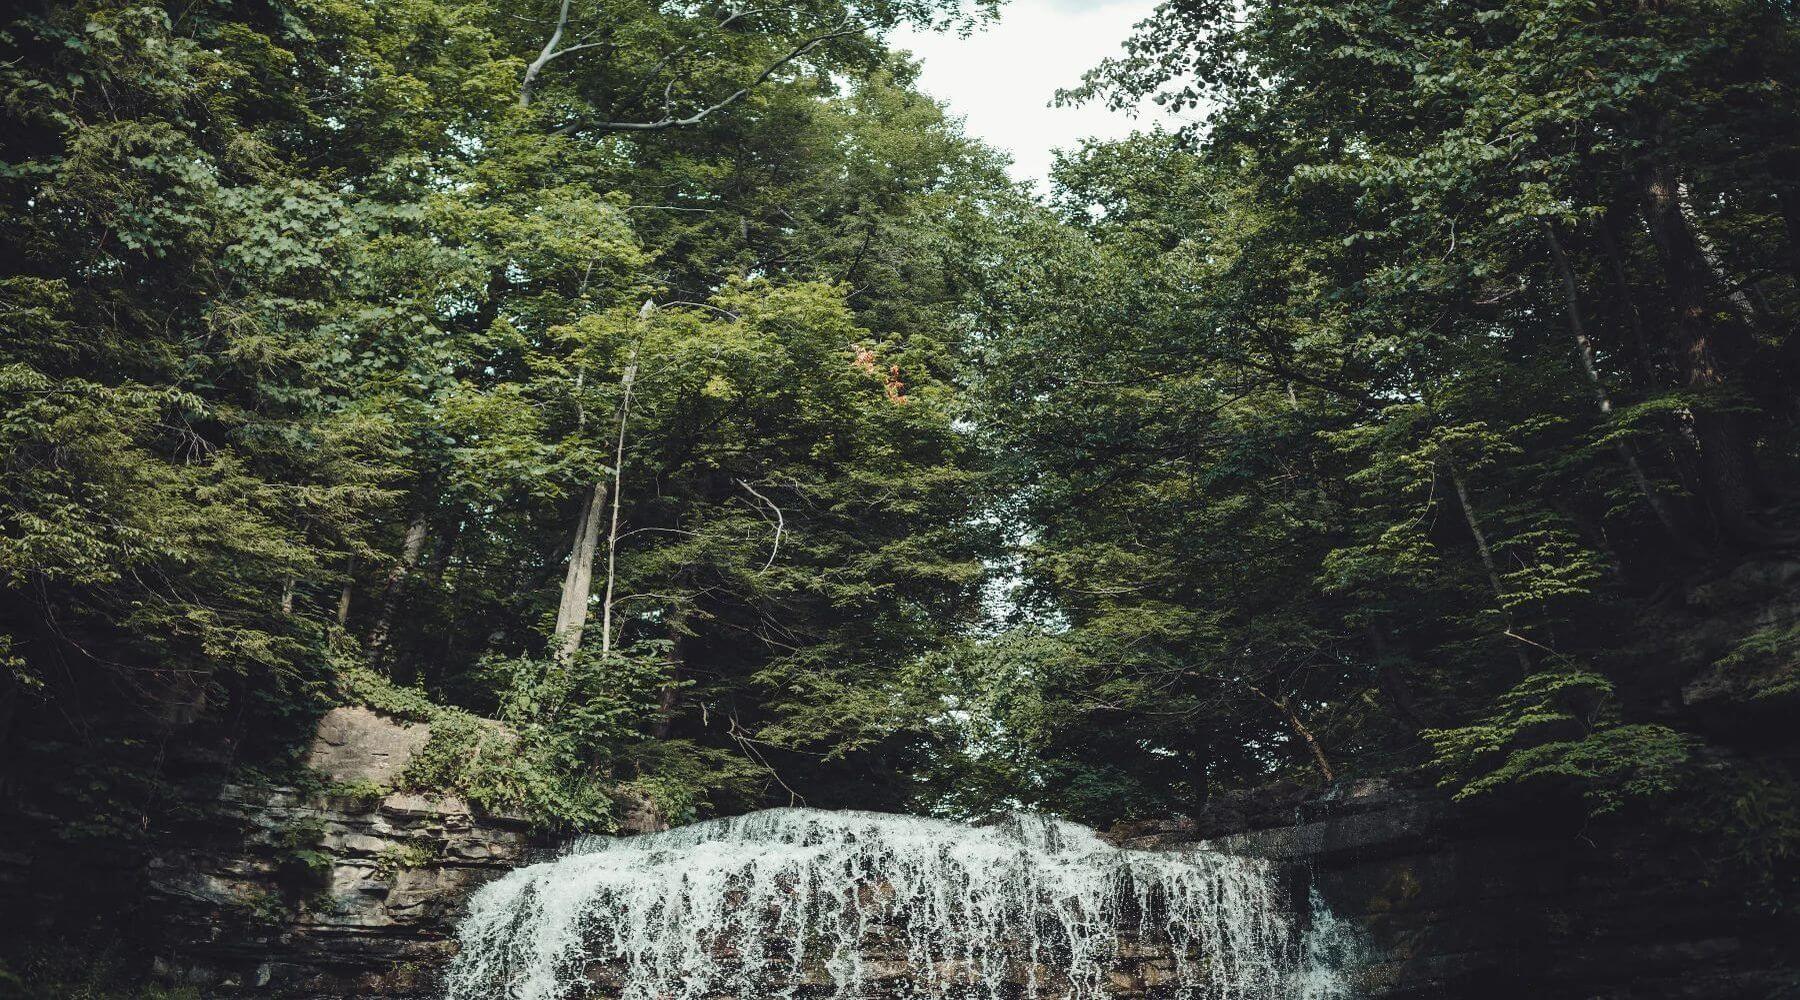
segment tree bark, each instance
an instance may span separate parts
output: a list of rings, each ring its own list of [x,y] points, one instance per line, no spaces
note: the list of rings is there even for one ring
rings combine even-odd
[[[1463,515],[1475,543],[1479,558],[1486,572],[1495,598],[1504,598],[1505,590],[1487,538],[1474,511],[1465,480],[1456,464],[1446,461],[1446,466]]]
[[[409,526],[403,542],[401,555],[390,570],[384,588],[378,616],[371,630],[367,646],[370,662],[379,661],[390,642],[392,621],[405,585],[421,554],[427,533],[427,519],[423,512],[415,515]]]
[[[561,54],[557,48],[567,28],[571,3],[571,0],[561,0],[556,24],[551,34],[539,54],[527,67],[522,79],[518,101],[519,107],[530,107],[534,86],[537,78],[547,64]]]
[[[1647,388],[1663,387],[1667,383],[1657,372],[1665,367],[1663,356],[1652,348],[1626,267],[1622,245],[1621,218],[1628,217],[1630,210],[1628,206],[1615,206],[1604,213],[1596,229],[1602,255],[1606,262],[1616,298],[1631,335],[1631,367]]]
[[[552,642],[555,659],[566,665],[580,649],[593,587],[593,570],[601,535],[601,520],[609,501],[609,483],[603,477],[594,486],[582,508],[561,593]],[[634,347],[623,376],[614,467],[610,484],[611,516],[607,539],[608,557],[602,621],[602,653],[610,653],[612,644],[611,624],[620,518],[620,502],[626,433],[637,370],[637,353]],[[654,307],[649,301],[640,312],[640,321],[647,319]],[[587,414],[582,410],[578,417],[579,425],[585,427]]]
[[[611,516],[608,543],[607,575],[602,608],[602,652],[610,653],[612,645],[612,614],[615,592],[617,547],[619,536],[622,484],[628,423],[635,379],[638,371],[637,356],[634,348],[622,380],[623,394],[620,408],[614,474]],[[639,319],[647,319],[653,307],[647,301]]]
[[[580,512],[562,587],[552,641],[554,655],[560,662],[567,663],[579,649],[583,636],[592,588],[593,569],[599,542],[601,517],[606,506],[609,484],[603,477],[595,483],[584,502]]]
[[[346,625],[351,609],[355,580],[355,572],[356,564],[355,557],[351,556],[348,560],[346,568],[346,577],[341,587],[336,609],[336,621],[340,629]]]
[[[1583,372],[1594,396],[1597,408],[1603,418],[1610,418],[1614,409],[1610,394],[1597,368],[1593,343],[1587,331],[1577,278],[1554,225],[1546,221],[1543,227],[1551,255],[1563,287],[1569,326]],[[1634,447],[1627,441],[1616,441],[1615,448],[1641,494],[1664,529],[1677,543],[1687,547],[1689,543],[1673,513],[1651,485]]]
[[[1713,272],[1688,222],[1681,203],[1679,175],[1671,163],[1657,158],[1640,172],[1645,217],[1655,243],[1676,315],[1670,351],[1688,388],[1715,394],[1733,385],[1734,369],[1742,359],[1744,331],[1714,321],[1707,288]],[[1695,408],[1692,425],[1700,448],[1701,481],[1707,502],[1723,534],[1743,540],[1761,541],[1751,516],[1756,502],[1756,476],[1746,434],[1738,415],[1706,405]]]

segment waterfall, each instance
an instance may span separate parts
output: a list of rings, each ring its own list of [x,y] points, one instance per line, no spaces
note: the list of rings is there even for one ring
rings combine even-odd
[[[1203,1000],[1325,1000],[1349,995],[1322,957],[1343,950],[1302,930],[1278,868],[1266,861],[1204,850],[1152,852],[1114,848],[1083,826],[1021,813],[989,826],[866,812],[778,809],[632,838],[586,838],[557,860],[517,870],[477,892],[459,929],[460,953],[449,972],[449,1000],[572,1000],[587,997],[650,1000],[913,997],[1084,1000],[1122,992]],[[1337,933],[1327,914],[1312,927]]]

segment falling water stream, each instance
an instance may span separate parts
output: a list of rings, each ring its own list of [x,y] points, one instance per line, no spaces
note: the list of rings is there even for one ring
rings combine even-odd
[[[1152,852],[1112,848],[1084,826],[1021,813],[989,826],[864,812],[779,809],[632,838],[587,838],[553,861],[515,871],[479,891],[459,929],[461,951],[450,972],[449,1000],[568,1000],[590,997],[648,1000],[919,997],[1085,1000],[1126,992],[1201,1000],[1324,1000],[1349,996],[1332,965],[1343,950],[1341,926],[1313,900],[1306,930],[1276,865],[1212,851]]]

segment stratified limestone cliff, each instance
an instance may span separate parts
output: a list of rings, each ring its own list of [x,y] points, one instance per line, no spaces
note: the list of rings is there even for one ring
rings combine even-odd
[[[525,825],[503,817],[476,816],[463,801],[396,793],[371,802],[311,798],[286,790],[227,786],[216,803],[218,820],[236,823],[245,835],[196,850],[175,849],[160,854],[151,864],[146,891],[168,927],[158,946],[160,977],[210,991],[317,997],[425,995],[453,950],[451,935],[463,900],[476,887],[520,862],[532,844]],[[295,844],[294,830],[301,830],[311,843]]]
[[[452,935],[463,901],[476,887],[521,863],[537,844],[523,818],[477,812],[462,799],[405,793],[348,795],[227,784],[151,859],[145,882],[147,901],[163,926],[155,947],[158,977],[212,994],[403,997],[433,995],[437,975],[453,950]],[[393,784],[429,735],[425,725],[400,723],[365,709],[341,707],[323,717],[307,763],[331,789],[379,789]]]

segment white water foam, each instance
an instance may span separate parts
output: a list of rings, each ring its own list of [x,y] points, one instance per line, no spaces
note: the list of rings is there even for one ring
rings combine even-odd
[[[1323,1000],[1347,995],[1336,971],[1320,963],[1336,949],[1299,929],[1275,867],[1265,861],[1208,851],[1153,852],[1116,849],[1076,824],[1019,813],[989,827],[866,812],[779,809],[633,838],[586,838],[558,860],[517,870],[478,891],[459,930],[461,951],[449,974],[449,1000],[567,1000],[584,997],[654,1000],[910,997],[1090,1000],[1114,991],[1113,974],[1149,954],[1159,965],[1150,993],[1193,1000]],[[1314,931],[1335,927],[1326,914]]]

